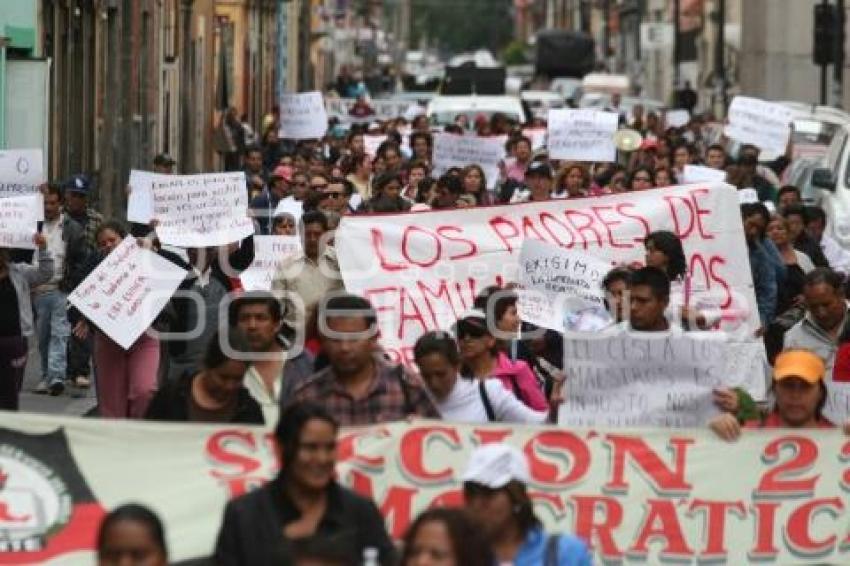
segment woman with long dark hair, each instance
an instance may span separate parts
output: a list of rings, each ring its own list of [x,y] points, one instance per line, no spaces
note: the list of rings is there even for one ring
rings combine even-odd
[[[484,206],[492,204],[492,200],[487,190],[487,185],[486,176],[483,169],[478,164],[472,164],[464,168],[461,173],[461,177],[463,184],[463,194],[470,195],[474,198],[477,206]]]
[[[226,507],[215,551],[215,563],[221,566],[239,565],[268,566],[292,563],[296,547],[305,541],[320,539],[327,544],[347,551],[348,555],[357,558],[370,556],[383,566],[395,565],[396,555],[380,513],[374,503],[339,485],[335,478],[338,424],[323,406],[305,402],[292,404],[285,408],[275,429],[274,442],[281,468],[277,476],[265,485],[229,502]]]

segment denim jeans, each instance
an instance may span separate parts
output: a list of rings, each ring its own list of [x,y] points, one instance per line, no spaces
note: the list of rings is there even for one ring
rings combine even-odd
[[[36,329],[41,365],[42,377],[50,384],[64,381],[66,376],[67,354],[67,347],[70,330],[70,325],[67,318],[67,295],[59,290],[52,290],[35,295],[33,300],[36,322]]]

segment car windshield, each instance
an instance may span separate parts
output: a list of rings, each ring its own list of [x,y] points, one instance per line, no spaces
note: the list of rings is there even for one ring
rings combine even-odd
[[[839,127],[834,124],[812,120],[794,120],[794,131],[792,137],[794,144],[808,145],[829,146]]]

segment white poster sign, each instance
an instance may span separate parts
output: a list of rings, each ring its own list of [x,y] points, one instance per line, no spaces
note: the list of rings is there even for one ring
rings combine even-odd
[[[698,165],[693,165],[687,164],[684,168],[682,179],[679,181],[685,184],[707,182],[726,182],[726,171]]]
[[[765,101],[755,98],[740,96],[736,96],[731,103],[728,114],[728,123],[725,128],[725,135],[744,144],[752,144],[765,151],[781,154],[785,153],[790,136],[793,111],[784,105]]]
[[[300,239],[296,236],[254,236],[255,255],[253,263],[239,275],[243,288],[247,291],[270,291],[272,287],[272,279],[286,259],[301,249]]]
[[[41,149],[11,149],[9,150],[0,150],[0,197],[24,195],[39,192],[39,186],[45,182],[45,177],[43,169],[43,158]]]
[[[676,109],[666,111],[666,124],[668,128],[681,128],[685,126],[690,122],[691,117],[689,111],[685,109]]]
[[[712,401],[712,391],[725,385],[726,360],[722,335],[707,333],[652,333],[619,331],[610,333],[577,335],[569,333],[564,342],[564,367],[567,377],[566,398],[559,410],[559,425],[569,427],[596,426],[629,427],[704,427],[718,412]]]
[[[618,127],[618,113],[587,109],[550,109],[548,117],[548,146],[550,158],[557,159],[593,162],[610,162],[616,160],[616,148],[613,137]]]
[[[328,118],[321,92],[314,91],[305,93],[287,94],[282,94],[280,104],[280,125],[279,136],[283,139],[318,139],[324,136],[328,127]]]
[[[162,310],[185,276],[186,271],[151,251],[139,247],[135,238],[128,237],[123,240],[77,288],[67,298],[84,316],[124,349],[128,349],[149,326]]]
[[[605,307],[602,281],[612,266],[599,258],[576,250],[569,250],[543,242],[529,239],[524,242],[519,257],[519,279],[521,290],[519,294],[518,308],[522,320],[547,328],[562,332],[566,330],[594,330],[608,326],[612,320]]]
[[[484,171],[488,189],[494,188],[499,177],[499,164],[505,157],[504,139],[497,137],[489,137],[467,136],[443,133],[435,133],[434,138],[433,154],[434,170],[434,175],[439,176],[453,166],[462,168],[477,163]]]
[[[43,198],[40,192],[0,198],[0,248],[35,249],[34,237],[37,231],[37,223],[43,215]]]
[[[168,175],[159,174],[152,172],[133,169],[130,173],[128,184],[130,188],[130,193],[128,198],[127,215],[128,222],[135,222],[143,224],[148,224],[154,215],[154,207],[152,191],[153,180],[171,177]]]
[[[201,247],[218,246],[241,240],[254,232],[253,222],[248,215],[248,201],[244,172],[226,172],[195,175],[167,176],[153,180],[152,187],[154,202],[154,217],[158,222],[156,231],[161,243],[181,247]]]

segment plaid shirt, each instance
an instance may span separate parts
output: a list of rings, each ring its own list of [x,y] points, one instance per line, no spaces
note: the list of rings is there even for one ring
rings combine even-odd
[[[100,213],[89,207],[86,208],[86,218],[82,220],[70,215],[67,211],[63,211],[66,216],[81,225],[84,230],[86,245],[92,250],[97,250],[96,233],[100,225],[103,223],[104,219]]]
[[[422,417],[439,419],[439,414],[418,378],[406,372],[402,366],[392,366],[376,360],[378,374],[366,395],[359,399],[353,398],[337,380],[332,367],[328,367],[311,376],[296,389],[291,399],[293,401],[313,401],[321,404],[331,413],[341,426],[365,425],[402,420],[411,415]]]

